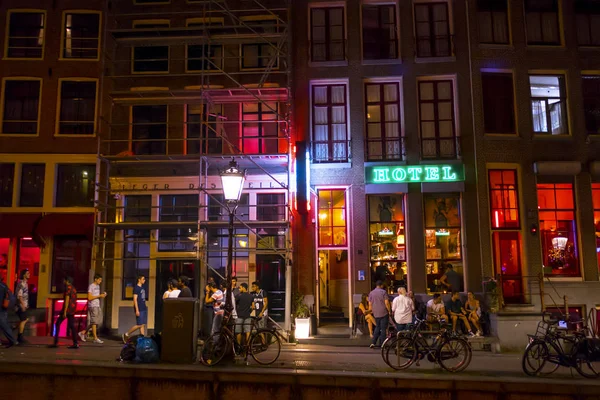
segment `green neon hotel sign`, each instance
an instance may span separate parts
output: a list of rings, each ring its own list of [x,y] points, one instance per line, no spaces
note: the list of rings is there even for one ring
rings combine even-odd
[[[449,182],[464,181],[464,166],[461,164],[444,164],[440,165],[427,165],[405,166],[406,165],[371,166],[365,168],[366,183],[375,184],[398,183],[422,183]]]

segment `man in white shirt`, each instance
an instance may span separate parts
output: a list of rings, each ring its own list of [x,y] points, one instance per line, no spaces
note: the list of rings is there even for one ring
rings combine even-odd
[[[174,279],[172,279],[168,281],[168,288],[163,295],[163,299],[172,298],[178,298],[181,291],[180,291],[178,287],[178,282]]]
[[[101,306],[100,305],[100,299],[107,296],[106,292],[100,294],[100,285],[102,282],[102,276],[98,274],[95,274],[93,282],[89,285],[88,292],[88,327],[83,331],[79,332],[79,336],[82,341],[86,342],[88,333],[91,329],[94,338],[93,342],[97,344],[101,344],[104,342],[97,337],[97,326],[101,324],[103,319]]]
[[[427,310],[427,321],[429,326],[431,327],[431,324],[440,322],[443,320],[448,322],[448,317],[446,316],[444,303],[442,301],[441,295],[437,292],[433,297],[433,298],[428,301],[426,306]]]
[[[406,295],[407,293],[405,287],[400,287],[398,290],[398,297],[395,298],[392,303],[392,312],[395,323],[398,331],[402,331],[406,330],[408,326],[412,321],[412,317],[414,309],[414,304],[412,300]]]

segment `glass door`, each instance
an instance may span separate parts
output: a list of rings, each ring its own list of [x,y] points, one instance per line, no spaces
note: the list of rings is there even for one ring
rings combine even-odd
[[[524,302],[522,276],[521,245],[521,241],[520,232],[493,232],[494,244],[494,256],[496,268],[496,273],[502,275],[502,286],[504,299],[505,303],[519,304]]]

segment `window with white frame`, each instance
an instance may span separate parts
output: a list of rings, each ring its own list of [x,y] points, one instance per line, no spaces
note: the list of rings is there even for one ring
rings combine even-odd
[[[43,55],[45,24],[45,15],[43,12],[29,11],[9,11],[8,22],[8,33],[6,55],[9,58],[20,58],[41,59]]]
[[[582,46],[600,46],[600,3],[596,0],[575,0],[575,14],[578,44]]]
[[[133,73],[159,73],[168,72],[169,68],[169,46],[138,46],[133,48]],[[163,28],[168,28],[170,25],[169,21],[138,21],[134,22],[134,28],[141,29],[154,29],[159,30]]]
[[[346,59],[345,50],[345,16],[344,7],[332,7],[316,8],[310,8],[310,22],[311,26],[310,35],[310,60],[313,62],[336,61],[342,61]]]
[[[312,143],[312,161],[315,163],[325,163],[348,162],[349,158],[349,146],[347,106],[347,86],[344,82],[343,84],[316,84],[312,86],[312,130],[313,134]]]
[[[97,81],[91,81],[63,80],[60,84],[60,96],[58,134],[81,135],[91,135],[95,133],[96,105]]]
[[[401,134],[400,101],[400,82],[365,82],[366,104],[366,148],[368,161],[395,160],[401,160],[403,156],[403,146]]]
[[[188,72],[197,71],[215,71],[223,68],[223,45],[212,44],[208,43],[202,43],[204,44],[187,45],[187,66],[186,68]],[[187,27],[195,30],[200,29],[210,32],[211,28],[223,26],[224,21],[221,19],[211,19],[209,18],[205,20],[191,20],[187,22]]]
[[[396,4],[363,4],[362,11],[363,59],[367,60],[390,59],[394,59],[398,58],[398,40],[396,16]]]
[[[559,28],[559,4],[558,0],[525,0],[526,31],[527,35],[527,43],[530,45],[560,45],[561,43]]]
[[[100,32],[100,13],[87,13],[67,12],[64,17],[63,38],[63,58],[86,59],[99,59]]]
[[[533,129],[536,134],[567,135],[568,131],[567,98],[564,75],[529,75],[530,85],[531,105],[533,124]]]
[[[2,119],[2,134],[16,134],[35,135],[38,133],[39,117],[39,109],[41,90],[41,79],[27,79],[25,80],[12,79],[4,81],[4,85]]]
[[[421,140],[421,155],[423,159],[455,159],[458,155],[458,138],[456,134],[454,103],[454,82],[451,80],[422,80],[418,82],[419,108],[419,117]]]
[[[479,42],[485,44],[507,45],[510,41],[508,15],[508,5],[507,0],[477,0],[477,11],[479,31]]]
[[[416,38],[417,57],[447,57],[452,55],[452,38],[450,28],[449,2],[443,1],[441,2],[419,2],[414,4],[414,18]]]

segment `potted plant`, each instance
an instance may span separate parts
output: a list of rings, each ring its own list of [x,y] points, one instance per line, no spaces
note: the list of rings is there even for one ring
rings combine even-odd
[[[308,307],[304,301],[304,295],[300,293],[296,293],[294,297],[294,306],[295,328],[295,339],[304,339],[310,337],[310,311]]]
[[[491,313],[495,313],[499,311],[500,305],[500,289],[497,280],[492,278],[489,278],[483,281],[484,292],[485,294],[485,299]]]

